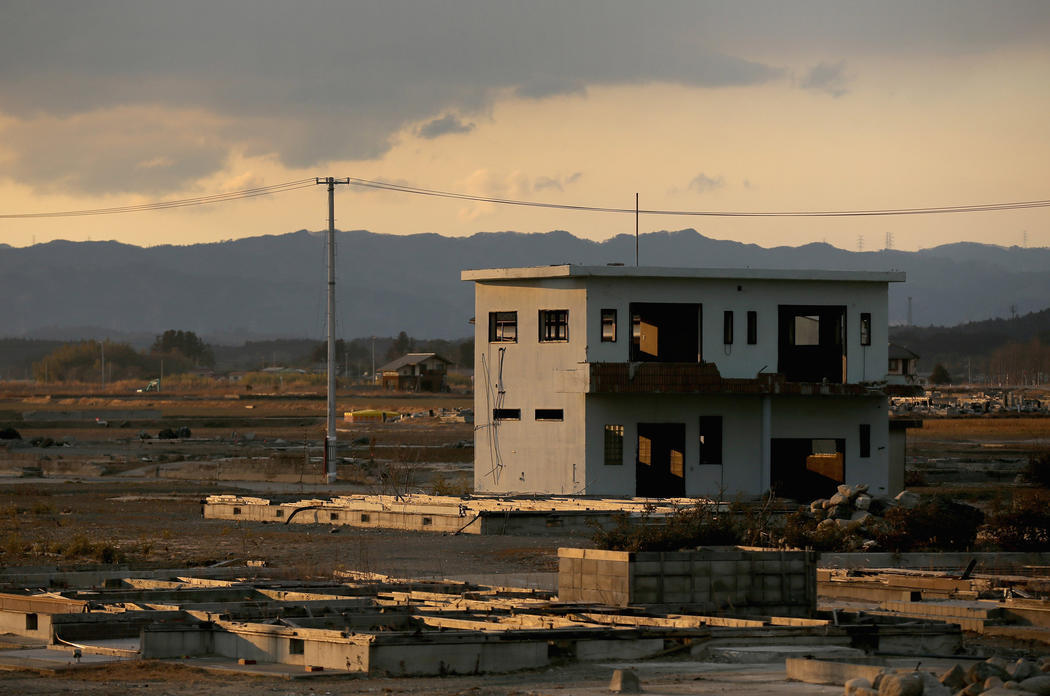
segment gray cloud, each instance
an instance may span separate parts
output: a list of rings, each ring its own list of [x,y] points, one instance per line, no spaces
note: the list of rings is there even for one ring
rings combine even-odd
[[[799,83],[800,88],[825,92],[836,98],[840,97],[848,92],[844,60],[833,63],[821,61],[810,69]]]
[[[711,177],[701,172],[689,182],[688,189],[701,194],[724,187],[726,182],[722,176]]]
[[[31,125],[43,117],[56,118],[68,145],[83,152],[67,162],[56,155],[44,145],[6,137],[4,145],[21,165],[43,179],[83,168],[70,179],[75,186],[100,166],[121,186],[163,186],[160,165],[152,177],[137,179],[107,171],[103,150],[68,119],[105,109],[154,106],[203,111],[216,117],[182,156],[174,152],[158,129],[124,142],[128,161],[170,160],[173,181],[217,165],[223,147],[274,155],[290,166],[312,166],[339,159],[368,159],[383,155],[397,131],[416,124],[440,121],[445,113],[467,115],[487,109],[497,95],[511,93],[527,99],[582,93],[595,86],[667,83],[699,88],[723,88],[760,84],[785,78],[794,51],[814,49],[849,59],[859,50],[872,55],[970,54],[1004,45],[1044,45],[1050,21],[1050,2],[1015,0],[1005,10],[999,3],[832,0],[741,0],[733,3],[683,0],[641,4],[630,0],[540,0],[530,3],[494,3],[489,0],[389,0],[382,3],[267,0],[91,1],[5,0],[0,31],[0,113]]]
[[[437,138],[443,135],[468,133],[475,128],[475,123],[465,123],[453,114],[447,114],[444,116],[430,121],[419,128],[418,135],[425,139],[432,139]]]
[[[537,192],[545,190],[555,190],[561,192],[568,186],[580,180],[582,176],[582,172],[575,172],[567,177],[555,177],[541,176],[536,178],[533,183],[533,190]]]

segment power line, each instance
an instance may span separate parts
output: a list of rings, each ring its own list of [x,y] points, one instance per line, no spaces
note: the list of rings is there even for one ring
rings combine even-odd
[[[350,177],[350,184],[376,189],[420,195],[488,203],[575,211],[676,216],[745,217],[849,217],[963,213],[1050,207],[1050,199],[1042,200],[950,206],[943,206],[911,208],[826,211],[709,211],[623,208],[552,203],[472,195]]]
[[[722,211],[624,208],[555,203],[473,195],[359,178],[348,177],[349,183],[356,186],[422,196],[513,206],[584,212],[593,212],[617,214],[708,217],[866,217],[988,212],[1050,207],[1050,199],[996,203],[908,208],[800,211]],[[316,178],[311,178],[237,191],[183,199],[107,208],[49,212],[0,214],[0,219],[50,218],[118,214],[204,205],[281,193],[315,186]]]
[[[32,213],[0,214],[0,219],[50,218],[116,214],[204,205],[275,194],[313,186],[315,179],[309,178],[277,184],[191,198],[163,201],[134,205],[94,209]]]

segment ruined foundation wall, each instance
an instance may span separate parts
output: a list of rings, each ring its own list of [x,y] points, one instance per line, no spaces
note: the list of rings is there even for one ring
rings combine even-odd
[[[567,548],[559,549],[558,599],[564,602],[600,603],[614,606],[645,605],[679,606],[692,612],[743,615],[804,617],[812,615],[816,607],[816,553],[807,551],[785,551],[736,547],[691,551],[665,552],[625,552]]]

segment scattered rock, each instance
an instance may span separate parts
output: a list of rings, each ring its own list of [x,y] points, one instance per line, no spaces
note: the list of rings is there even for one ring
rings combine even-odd
[[[995,676],[987,678],[983,684],[984,689],[987,690],[998,687],[1003,686],[1004,682],[1001,678]]]
[[[902,674],[889,674],[883,677],[880,681],[878,692],[879,696],[922,696],[924,683],[920,674],[916,672]]]
[[[850,520],[862,525],[867,524],[874,520],[876,518],[871,514],[862,510],[857,510],[851,515]]]
[[[899,506],[906,509],[913,509],[919,505],[920,501],[920,496],[914,492],[908,491],[901,491],[894,499]]]
[[[1019,685],[1022,690],[1030,692],[1039,696],[1050,696],[1050,676],[1044,675],[1036,676],[1020,681]]]
[[[613,692],[624,693],[641,693],[642,689],[637,675],[633,670],[616,669],[613,673],[609,686],[609,690]]]
[[[869,510],[872,501],[872,497],[866,494],[861,494],[856,497],[853,504],[856,509],[860,511],[865,511]]]
[[[177,435],[175,431],[170,428],[166,428],[159,431],[157,437],[159,439],[176,439]]]
[[[1003,668],[990,662],[985,661],[976,663],[972,665],[967,672],[967,681],[970,683],[977,683],[983,685],[986,680],[991,677],[997,677],[1002,680],[1008,679],[1009,676]]]
[[[959,665],[957,664],[949,670],[942,674],[939,680],[941,684],[954,691],[964,688],[968,683],[966,676],[966,671]]]
[[[846,681],[844,685],[844,692],[845,696],[867,696],[868,693],[877,693],[872,689],[872,685],[870,681],[864,678],[858,677]]]
[[[934,674],[924,671],[920,671],[919,674],[923,682],[923,688],[922,692],[923,696],[952,696],[953,690],[942,684]]]
[[[15,429],[11,427],[6,427],[0,430],[0,440],[22,440],[20,433]]]
[[[849,503],[849,497],[841,493],[835,493],[829,500],[830,506],[841,506]]]
[[[1020,659],[1017,662],[1010,666],[1007,670],[1009,676],[1012,681],[1020,682],[1037,675],[1039,671],[1036,664],[1028,660]]]

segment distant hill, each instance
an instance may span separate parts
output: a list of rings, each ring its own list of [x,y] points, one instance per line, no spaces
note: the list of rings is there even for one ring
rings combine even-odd
[[[323,337],[325,328],[324,234],[299,232],[209,244],[142,248],[114,242],[53,242],[25,248],[0,247],[0,336],[55,339],[108,336],[143,345],[168,328],[192,330],[213,344],[239,344],[248,339]],[[467,268],[582,263],[634,262],[635,237],[624,234],[602,242],[585,241],[561,230],[543,234],[483,233],[457,239],[428,234],[398,236],[350,230],[337,235],[338,334],[345,337],[392,336],[403,330],[417,337],[453,338],[471,334],[472,286],[459,280],[460,271]],[[824,244],[771,248],[707,238],[691,229],[642,235],[640,246],[642,265],[673,266],[905,270],[909,282],[890,286],[890,323],[905,323],[908,297],[913,297],[914,324],[943,326],[969,322],[1045,308],[1050,297],[1050,250],[955,243],[921,251],[850,252]]]

